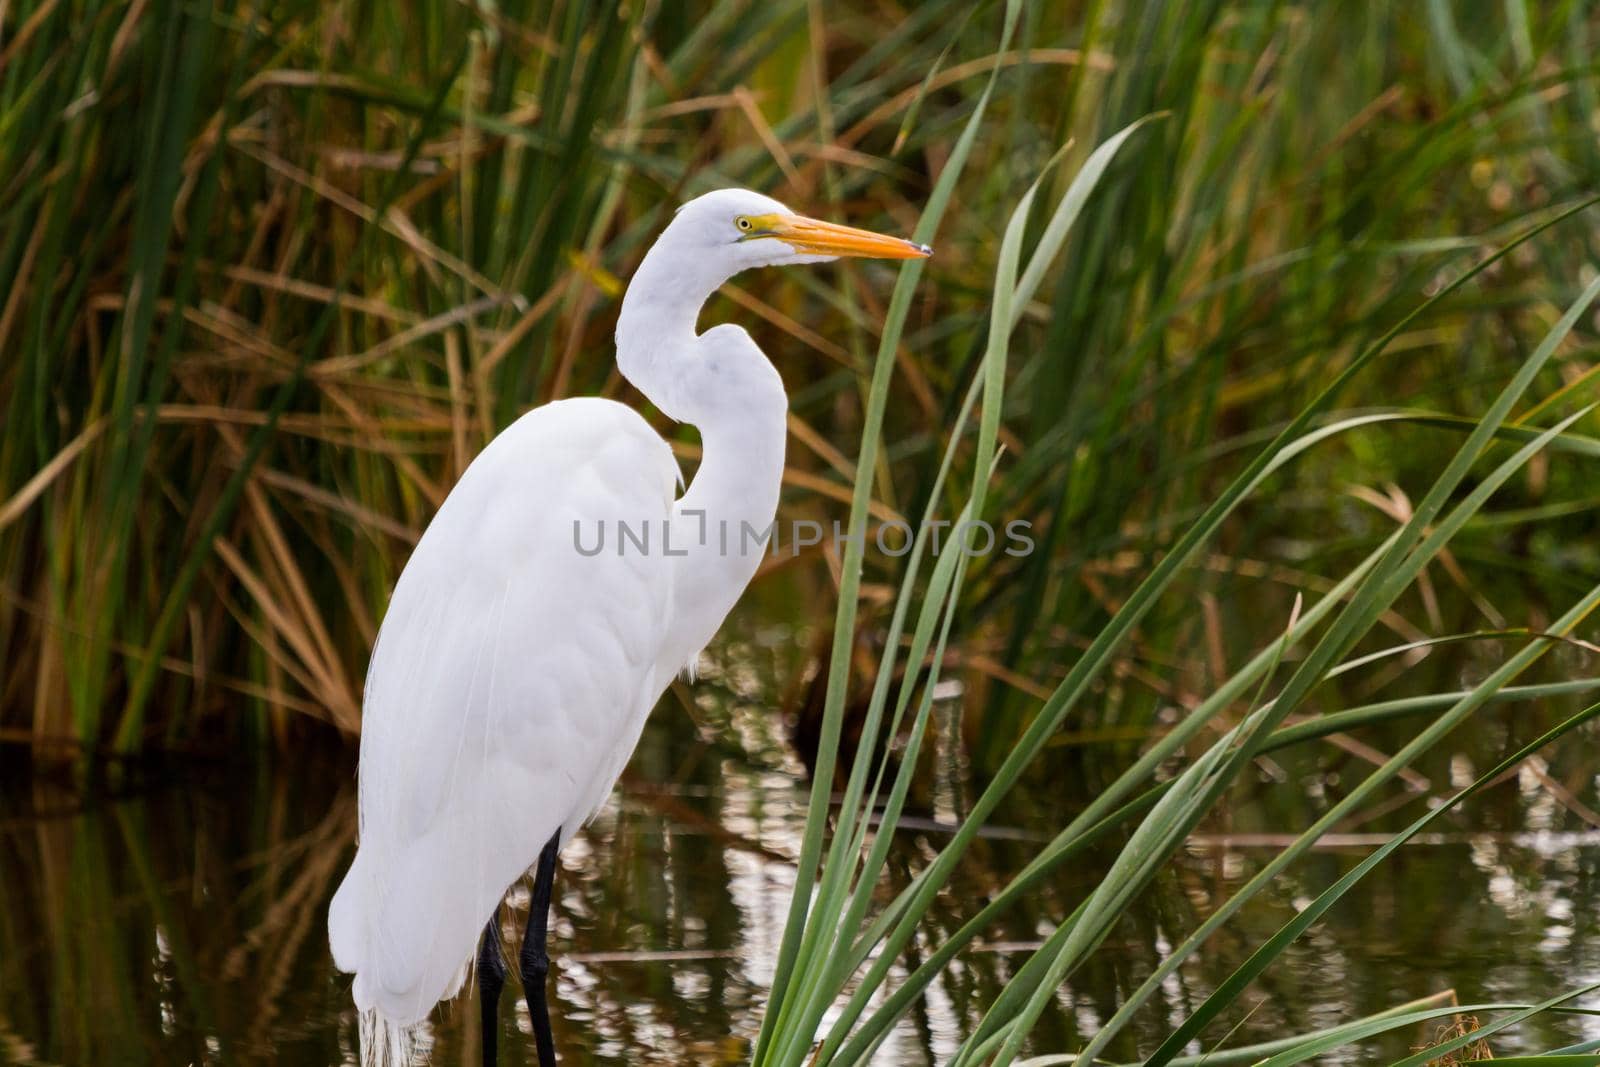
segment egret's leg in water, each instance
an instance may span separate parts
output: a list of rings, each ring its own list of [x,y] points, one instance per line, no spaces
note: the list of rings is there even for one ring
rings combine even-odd
[[[546,981],[549,969],[549,959],[546,946],[551,896],[561,832],[559,828],[541,852],[537,865],[528,922],[520,954],[520,969],[533,1028],[540,1067],[555,1067],[556,1061],[546,998]]]
[[[497,1067],[497,1042],[499,1030],[497,1017],[498,1003],[507,972],[500,942],[500,912],[498,904],[483,933],[478,954],[477,969],[480,996],[482,1064],[486,1067]]]

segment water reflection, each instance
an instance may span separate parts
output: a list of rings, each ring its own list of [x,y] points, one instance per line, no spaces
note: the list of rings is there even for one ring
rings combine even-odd
[[[353,785],[349,764],[306,762],[246,771],[223,767],[119,795],[85,798],[67,785],[6,774],[0,849],[0,1059],[33,1064],[353,1064],[356,1038],[346,979],[334,973],[325,947],[325,905],[352,853]],[[563,855],[554,910],[556,1036],[565,1063],[735,1064],[749,1056],[792,885],[805,796],[761,679],[782,675],[758,647],[657,710],[620,793]],[[1467,999],[1529,999],[1600,977],[1600,830],[1585,821],[1594,803],[1593,732],[1495,791],[1384,866],[1266,974],[1236,1015],[1235,1041],[1269,1040],[1450,987]],[[1353,751],[1323,745],[1281,753],[1220,821],[1195,838],[1087,968],[1073,976],[1036,1032],[1038,1051],[1076,1048],[1203,917],[1280,844],[1278,832],[1304,824],[1366,766]],[[1292,870],[1173,979],[1112,1053],[1129,1059],[1149,1050],[1266,936],[1416,810],[1417,796],[1445,789],[1540,727],[1513,707],[1493,713],[1418,767],[1403,805],[1353,826]],[[945,1060],[1030,949],[1089,890],[1114,853],[1110,841],[1056,874],[933,987],[883,1048],[881,1063],[914,1064]],[[908,971],[1080,806],[1121,750],[1057,749],[1002,810],[999,831],[981,838],[899,966]],[[924,864],[973,794],[952,698],[939,714],[927,775],[890,865],[899,880]],[[476,1012],[465,1003],[441,1014],[430,1032],[435,1064],[477,1064]],[[1595,1036],[1595,1026],[1569,1016],[1494,1042],[1500,1054]],[[527,1017],[505,1010],[507,1063],[533,1062]],[[1410,1032],[1327,1063],[1358,1063],[1405,1053],[1425,1035]]]

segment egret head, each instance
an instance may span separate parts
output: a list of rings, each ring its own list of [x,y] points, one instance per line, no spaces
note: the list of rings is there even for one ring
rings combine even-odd
[[[729,411],[782,411],[786,402],[782,382],[768,360],[746,358],[759,350],[743,331],[712,330],[698,335],[697,318],[705,300],[732,276],[754,267],[824,262],[841,257],[920,259],[932,254],[928,247],[903,239],[812,219],[793,213],[779,201],[745,189],[725,189],[706,194],[684,204],[642,260],[623,297],[616,329],[618,365],[624,375],[672,419],[702,425],[727,419]],[[735,333],[742,342],[728,344]]]
[[[705,194],[681,206],[662,239],[727,266],[729,275],[751,267],[824,262],[843,257],[904,259],[928,257],[932,248],[906,240],[800,216],[773,199],[745,189],[724,189]]]

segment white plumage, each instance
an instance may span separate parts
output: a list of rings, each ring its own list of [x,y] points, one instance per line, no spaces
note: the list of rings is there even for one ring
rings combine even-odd
[[[655,662],[670,621],[672,570],[661,555],[582,554],[574,548],[575,521],[587,547],[597,540],[597,517],[658,525],[670,515],[679,471],[669,449],[636,412],[610,400],[577,399],[551,403],[520,418],[474,460],[420,541],[398,582],[372,658],[366,691],[360,779],[361,849],[330,910],[330,934],[335,962],[355,974],[355,1003],[403,1026],[416,1023],[452,989],[491,910],[559,826],[568,837],[606,798],[653,702],[679,665]]]
[[[664,414],[699,427],[704,457],[688,493],[674,500],[680,474],[669,446],[631,408],[603,399],[565,399],[531,411],[503,432],[471,463],[421,538],[393,592],[366,677],[359,777],[360,847],[329,909],[330,946],[338,968],[354,974],[353,996],[361,1017],[363,1064],[409,1063],[412,1029],[462,984],[484,926],[508,888],[529,868],[558,828],[564,843],[605,800],[632,751],[651,707],[675,674],[698,656],[755,572],[764,544],[744,531],[765,531],[774,520],[784,459],[786,397],[778,375],[743,329],[725,325],[697,334],[697,310],[725,279],[748,266],[828,260],[838,255],[921,256],[921,246],[790,215],[778,202],[743,190],[724,190],[686,204],[642,262],[623,301],[617,332],[619,368]]]

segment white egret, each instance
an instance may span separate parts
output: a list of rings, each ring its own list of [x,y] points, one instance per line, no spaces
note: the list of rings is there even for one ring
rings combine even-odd
[[[485,1064],[495,1063],[497,1001],[505,980],[497,914],[505,892],[536,865],[532,905],[519,963],[541,1065],[555,1063],[546,1002],[546,923],[558,851],[605,800],[634,748],[650,709],[676,674],[693,664],[755,573],[764,544],[744,531],[768,531],[775,517],[784,460],[787,400],[778,372],[742,328],[726,324],[696,333],[700,306],[726,279],[750,267],[827,261],[840,256],[916,259],[932,251],[912,242],[797,216],[774,199],[732,188],[704,195],[683,206],[642,261],[624,297],[615,335],[619,369],[664,415],[699,428],[704,458],[685,494],[671,449],[636,411],[599,397],[555,401],[529,412],[504,431],[470,464],[422,536],[394,589],[367,674],[359,770],[360,848],[329,909],[330,944],[337,967],[353,974],[364,1065],[408,1063],[414,1031],[437,1002],[459,991],[476,953]]]

